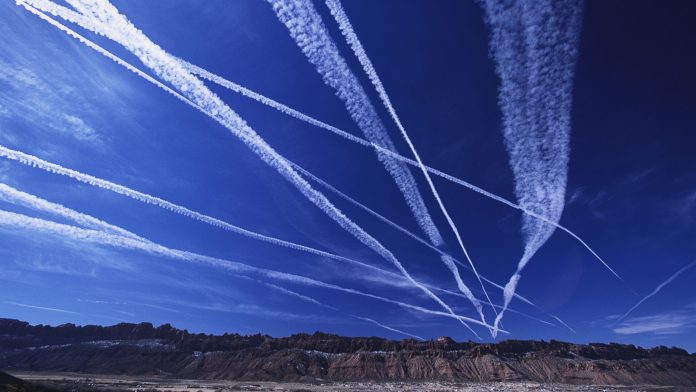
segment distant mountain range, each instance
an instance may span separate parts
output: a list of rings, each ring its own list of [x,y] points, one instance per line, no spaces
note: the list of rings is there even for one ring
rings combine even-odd
[[[632,385],[645,384],[696,387],[696,356],[678,348],[659,347],[648,349],[623,344],[575,344],[556,341],[532,341],[510,340],[493,343],[456,342],[446,337],[424,342],[409,339],[396,341],[373,337],[345,337],[317,332],[313,334],[298,334],[283,338],[260,335],[243,336],[238,334],[210,335],[189,333],[166,324],[155,328],[151,323],[132,324],[124,323],[106,327],[65,325],[55,326],[32,325],[18,320],[0,319],[0,369],[128,375],[157,375],[184,378],[273,381],[313,381],[318,379],[339,381],[388,380],[528,381],[579,384]]]

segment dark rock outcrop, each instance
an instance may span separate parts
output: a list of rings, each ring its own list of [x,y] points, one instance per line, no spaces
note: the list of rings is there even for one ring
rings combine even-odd
[[[696,387],[696,356],[678,348],[661,347],[646,349],[630,345],[590,343],[585,345],[554,341],[531,341],[511,340],[494,343],[455,342],[447,337],[423,342],[410,339],[395,341],[372,337],[353,338],[321,333],[298,334],[283,338],[260,335],[243,336],[236,334],[213,335],[193,334],[166,324],[156,328],[151,324],[120,324],[108,327],[64,325],[55,327],[30,324],[16,320],[0,319],[0,368],[9,369],[139,375],[159,374],[179,378],[209,378],[243,380],[408,380],[529,381],[581,384],[644,384],[690,386]]]

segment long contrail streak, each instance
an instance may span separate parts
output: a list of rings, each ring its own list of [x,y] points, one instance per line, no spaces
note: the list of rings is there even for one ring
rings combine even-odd
[[[695,266],[696,266],[696,259],[680,269],[672,275],[666,280],[660,284],[650,293],[640,300],[624,314],[616,320],[615,324],[617,324],[623,320],[642,304],[649,299],[657,294],[667,285],[677,278],[681,274]]]
[[[385,145],[391,150],[396,150],[394,145],[369,99],[355,75],[351,72],[325,27],[319,15],[309,0],[269,0],[278,18],[288,29],[291,35],[307,58],[316,68],[326,84],[336,90],[336,95],[343,101],[349,113],[369,140]],[[373,67],[363,50],[346,17],[344,13],[337,19],[342,30],[386,105],[415,157],[419,167],[422,171],[439,206],[480,284],[485,297],[491,302],[484,285],[453,221],[441,199],[413,144],[390,103]],[[384,159],[379,153],[378,156],[399,187],[407,201],[420,227],[425,231],[433,245],[441,246],[444,242],[425,206],[414,179],[407,166],[402,163],[388,158]],[[485,318],[481,305],[469,288],[463,281],[457,267],[450,256],[442,256],[441,260],[453,275],[459,289],[472,303],[485,323]],[[342,12],[340,5],[327,3],[333,13]]]
[[[451,318],[481,325],[487,328],[493,327],[483,323],[479,320],[425,308],[357,290],[319,281],[303,276],[251,266],[246,264],[171,248],[149,241],[136,240],[132,238],[89,229],[58,223],[11,212],[0,210],[0,225],[37,231],[42,233],[59,236],[73,240],[91,243],[124,249],[144,252],[150,254],[192,263],[201,264],[223,269],[236,274],[249,274],[262,276],[266,278],[307,286],[324,288],[353,294],[381,301],[426,314]]]
[[[198,79],[183,68],[175,59],[154,43],[134,26],[107,1],[97,1],[89,2],[70,0],[71,5],[90,17],[102,27],[96,31],[121,44],[135,55],[159,76],[177,88],[181,94],[240,139],[267,164],[275,169],[290,182],[306,197],[350,234],[391,263],[415,286],[436,302],[455,318],[452,308],[425,286],[413,278],[393,254],[374,238],[341,212],[321,193],[312,188],[287,162],[284,157],[279,154],[258,135],[247,123],[225,104]],[[28,10],[46,20],[51,18],[30,6],[22,3]],[[473,333],[477,335],[462,319],[458,319]],[[63,31],[70,30],[63,26]],[[53,20],[54,25],[60,24]],[[82,26],[88,28],[93,26]]]
[[[446,208],[431,178],[416,149],[404,127],[374,67],[351,24],[339,0],[326,0],[325,2],[331,13],[338,24],[340,29],[378,93],[385,107],[390,114],[417,161],[419,167],[424,175],[433,195],[455,236],[472,270],[479,282],[485,296],[489,303],[492,303],[481,278],[463,243],[459,231]],[[483,320],[485,320],[480,303],[473,295],[470,290],[461,280],[457,268],[452,261],[452,257],[448,255],[443,255],[443,260],[453,273],[459,288],[474,305]],[[497,315],[495,308],[491,305],[493,312]]]

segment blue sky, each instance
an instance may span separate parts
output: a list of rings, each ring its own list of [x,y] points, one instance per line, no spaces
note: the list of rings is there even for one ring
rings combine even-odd
[[[560,222],[580,234],[627,282],[616,281],[578,242],[558,230],[525,269],[518,292],[539,305],[540,310],[514,300],[512,308],[551,322],[548,313],[564,319],[577,333],[510,313],[504,318],[505,338],[627,342],[646,346],[677,345],[696,352],[696,296],[692,283],[696,270],[687,271],[619,324],[614,321],[637,301],[630,288],[644,295],[696,257],[696,177],[693,158],[696,51],[690,39],[696,33],[689,20],[695,9],[686,1],[662,10],[653,2],[588,1],[585,6],[573,97],[570,164],[565,211]],[[126,186],[251,230],[393,270],[392,266],[341,229],[223,127],[10,2],[0,4],[0,144]],[[448,335],[462,341],[475,338],[456,321],[420,314],[378,301],[333,291],[234,275],[207,267],[0,225],[0,316],[40,323],[106,324],[146,321],[206,332],[265,333],[278,336],[318,330],[346,335],[403,336],[349,315],[362,316],[425,338]],[[476,2],[379,1],[344,1],[344,6],[424,162],[514,201],[513,179],[503,141],[497,97],[498,80],[488,50],[488,31]],[[199,3],[113,1],[119,10],[158,45],[175,55],[351,133],[361,135],[342,104],[307,61],[266,1],[241,0]],[[434,309],[436,305],[419,292],[380,275],[319,257],[246,238],[137,201],[1,158],[0,182],[119,226],[165,246],[300,275]],[[409,230],[422,235],[399,191],[371,151],[215,85],[207,84],[280,153]],[[444,180],[434,180],[481,274],[503,285],[512,273],[523,249],[519,212]],[[456,291],[455,283],[434,252],[326,191],[337,206],[390,249],[414,276],[429,284]],[[359,78],[401,153],[409,152],[324,5],[318,0],[315,4],[352,70]],[[429,209],[453,255],[463,258],[419,171],[412,170]],[[79,31],[145,71],[140,61],[117,44],[75,27]],[[68,223],[52,216],[0,201],[1,209]],[[334,310],[304,301],[263,283],[273,283],[339,309]],[[475,317],[472,307],[460,297],[443,296],[460,314]],[[463,270],[465,282],[476,289],[475,276]],[[501,290],[490,290],[494,302],[502,302]]]

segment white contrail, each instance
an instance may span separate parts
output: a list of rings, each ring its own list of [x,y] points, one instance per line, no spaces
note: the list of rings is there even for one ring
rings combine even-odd
[[[631,313],[642,304],[649,299],[657,294],[663,288],[674,280],[680,275],[684,272],[693,267],[696,266],[696,260],[695,260],[680,269],[671,276],[665,281],[659,285],[650,293],[640,300],[632,307],[625,313],[614,322],[617,324],[623,320]]]
[[[351,134],[265,96],[212,73],[204,69],[183,60],[179,60],[186,69],[202,78],[250,98],[290,116],[333,133],[357,144],[374,149],[378,152],[415,167],[420,167],[417,162],[379,145]],[[615,276],[620,279],[618,275],[588,244],[572,231],[559,223],[504,198],[463,180],[428,166],[425,166],[426,170],[432,174],[476,192],[486,197],[520,211],[528,216],[541,221],[565,232],[582,245]]]
[[[357,290],[319,281],[303,276],[251,266],[246,264],[166,247],[150,241],[137,240],[132,238],[89,229],[58,223],[11,212],[0,210],[0,225],[37,231],[43,233],[67,238],[72,240],[143,252],[172,259],[220,268],[235,274],[248,274],[257,275],[267,278],[307,286],[324,288],[353,294],[400,306],[403,308],[431,315],[446,317],[481,325],[487,328],[493,327],[483,323],[479,320],[425,308]]]
[[[410,337],[423,341],[425,340],[425,339],[417,335],[411,334],[389,326],[383,324],[378,322],[375,320],[370,318],[351,315],[354,318],[365,321],[369,322],[387,330],[401,334]]]
[[[327,31],[319,15],[309,0],[269,0],[278,18],[288,29],[291,35],[307,58],[316,68],[326,84],[336,90],[336,94],[344,103],[349,113],[369,141],[386,146],[389,150],[396,150],[394,145],[369,99],[356,77],[350,70]],[[431,217],[418,190],[415,180],[406,165],[378,153],[380,160],[398,185],[420,227],[425,231],[433,245],[441,246],[444,242]],[[408,143],[427,179],[431,189],[473,271],[476,276],[487,299],[491,302],[487,292],[453,222],[437,192],[414,147],[400,123],[398,121],[402,134]],[[485,318],[481,305],[461,278],[458,268],[448,255],[440,258],[453,275],[460,291],[472,302],[484,323]]]
[[[393,151],[396,149],[382,122],[358,80],[350,70],[327,31],[319,15],[310,1],[296,0],[268,0],[277,16],[278,20],[288,28],[291,36],[328,86],[335,90],[335,94],[343,101],[349,114],[368,140]],[[443,239],[436,227],[419,192],[414,178],[406,166],[378,153],[378,158],[395,181],[411,210],[418,224],[436,246],[443,244]]]
[[[455,236],[472,270],[479,282],[485,296],[489,303],[491,302],[482,280],[462,241],[459,231],[446,208],[426,168],[395,110],[387,93],[374,67],[351,24],[339,0],[325,0],[326,5],[338,24],[340,29],[362,66],[365,72],[376,89],[384,105],[394,121],[408,145],[425,177],[430,189]],[[485,320],[480,302],[474,297],[470,290],[462,281],[457,268],[450,256],[443,255],[442,259],[454,275],[459,288],[474,305],[481,317]],[[493,311],[498,315],[493,306]]]
[[[515,181],[515,192],[520,205],[558,223],[563,211],[568,168],[572,85],[580,26],[581,0],[554,1],[550,0],[538,0],[522,2],[507,2],[496,0],[484,0],[483,5],[491,31],[490,46],[500,80],[499,102],[503,115],[503,133]],[[515,291],[524,267],[555,231],[555,227],[523,215],[522,230],[525,242],[524,252],[504,291],[504,306],[494,325],[498,324]]]
[[[300,176],[292,168],[283,157],[274,150],[230,108],[226,105],[198,79],[183,68],[175,59],[154,43],[136,28],[107,1],[88,1],[70,0],[69,3],[99,24],[100,28],[96,31],[119,43],[133,53],[159,76],[177,88],[181,93],[201,110],[222,125],[239,138],[266,163],[275,169],[319,208],[362,243],[369,247],[395,266],[414,286],[420,289],[454,317],[456,316],[451,308],[429,289],[414,279],[390,251],[341,212],[321,193],[315,190]],[[46,20],[51,18],[30,6],[22,3],[25,8]],[[63,26],[63,31],[70,30]],[[53,20],[54,25],[60,24]],[[465,326],[475,333],[462,321]]]
[[[0,182],[0,199],[7,202],[20,205],[37,210],[46,212],[69,219],[81,226],[89,228],[108,232],[141,240],[142,238],[129,231],[105,222],[86,214],[80,213],[56,203],[53,203],[30,194],[24,192]]]

